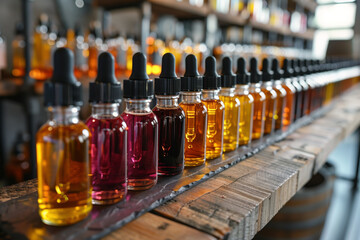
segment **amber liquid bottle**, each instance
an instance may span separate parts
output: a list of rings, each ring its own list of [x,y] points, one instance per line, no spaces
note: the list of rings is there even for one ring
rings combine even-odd
[[[296,91],[295,87],[292,84],[292,80],[291,78],[293,73],[291,68],[290,67],[290,63],[288,59],[284,59],[283,74],[284,79],[283,82],[282,86],[286,91],[287,92],[286,103],[283,116],[283,130],[287,130],[293,122],[294,120],[295,103]]]
[[[23,28],[22,24],[18,23],[16,26],[15,35],[15,37],[12,43],[13,57],[13,64],[12,75],[15,77],[20,77],[24,76],[25,70],[25,55],[24,57],[25,52],[24,47],[25,49],[25,44],[23,34]]]
[[[102,46],[103,42],[98,30],[93,28],[88,36],[88,77],[93,78],[95,78],[97,74],[98,58],[102,50]]]
[[[283,128],[283,120],[285,109],[287,102],[287,92],[285,88],[283,88],[282,84],[283,82],[282,77],[283,71],[279,68],[277,59],[273,59],[272,66],[272,70],[274,74],[274,89],[277,93],[277,105],[276,110],[274,114],[275,124],[275,130],[282,130]]]
[[[299,83],[301,86],[303,91],[302,98],[301,108],[300,117],[306,116],[308,111],[308,107],[310,96],[310,85],[307,83],[306,78],[308,70],[305,64],[305,60],[303,59],[304,60],[297,59],[298,65],[300,69],[300,75],[298,76],[299,82]]]
[[[263,80],[262,90],[266,96],[265,111],[265,119],[264,134],[270,134],[274,131],[275,127],[275,116],[277,108],[277,99],[278,97],[273,85],[273,71],[271,71],[270,66],[270,61],[266,58],[264,58],[262,64],[262,82]]]
[[[223,149],[223,143],[224,121],[224,111],[225,107],[223,103],[219,98],[220,81],[220,77],[216,71],[216,61],[214,57],[210,56],[205,59],[205,72],[203,77],[203,81],[202,102],[206,107],[208,111],[208,116],[206,138],[206,159],[213,159],[221,156]]]
[[[299,82],[300,70],[299,66],[297,65],[297,61],[294,59],[291,60],[291,68],[293,73],[292,76],[292,84],[295,88],[296,89],[295,100],[294,120],[294,121],[298,120],[301,116],[302,107],[303,99],[303,89]]]
[[[237,65],[236,82],[235,95],[238,99],[240,103],[240,110],[239,133],[239,146],[246,145],[250,143],[252,138],[252,131],[254,104],[254,97],[250,94],[249,90],[250,74],[247,72],[245,59],[241,57],[238,60]]]
[[[184,151],[185,159],[185,167],[195,166],[199,166],[205,163],[206,157],[206,142],[207,120],[208,112],[204,104],[202,103],[200,98],[202,86],[202,79],[197,70],[197,61],[195,55],[189,54],[185,60],[186,70],[184,75],[181,79],[181,92],[182,100],[179,106],[185,111],[185,147]]]
[[[155,79],[155,92],[157,101],[157,105],[153,109],[154,114],[156,115],[159,123],[159,142],[158,147],[159,161],[158,174],[167,176],[180,174],[184,168],[184,155],[185,133],[185,114],[178,103],[179,95],[181,88],[181,83],[175,72],[175,57],[170,53],[166,53],[162,59],[161,75]]]
[[[91,135],[88,128],[83,122],[79,121],[79,106],[82,102],[81,97],[81,85],[76,80],[73,74],[73,54],[69,49],[61,48],[55,51],[54,58],[54,73],[50,82],[45,83],[44,96],[44,101],[49,113],[49,121],[43,125],[37,134],[36,139],[38,179],[38,195],[39,213],[42,220],[46,224],[55,226],[72,224],[79,221],[87,216],[92,209],[91,198],[90,169],[89,155],[90,139]]]
[[[235,150],[238,146],[239,142],[239,135],[240,109],[240,103],[235,94],[236,77],[232,70],[232,63],[230,57],[224,57],[222,61],[221,85],[221,89],[219,95],[220,100],[224,103],[225,107],[224,126],[224,136],[223,151],[226,152]]]
[[[262,138],[264,133],[265,117],[265,107],[266,95],[262,92],[261,87],[261,74],[258,69],[257,64],[257,59],[255,58],[251,58],[250,63],[250,90],[250,94],[253,96],[254,100],[254,104],[253,125],[252,138],[253,140]]]

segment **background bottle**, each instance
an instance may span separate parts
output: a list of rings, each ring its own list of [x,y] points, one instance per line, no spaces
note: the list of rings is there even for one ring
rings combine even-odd
[[[25,48],[24,36],[23,35],[24,31],[23,26],[20,22],[16,24],[15,35],[14,40],[12,41],[13,61],[12,75],[15,77],[23,77],[25,73],[25,58],[24,56],[25,52],[24,48]]]
[[[283,78],[284,78],[282,86],[286,91],[287,92],[286,105],[284,110],[283,119],[283,130],[287,130],[294,120],[295,103],[296,95],[296,90],[292,83],[291,76],[292,78],[292,70],[290,67],[290,62],[288,59],[284,59],[283,68]],[[277,67],[275,66],[279,66],[279,62],[274,61],[273,63],[275,67],[276,69]]]
[[[114,59],[112,55],[106,51],[99,55],[98,64],[98,74],[95,82],[91,82],[89,86],[89,101],[92,105],[92,114],[89,118],[86,123],[89,128],[91,135],[91,146],[90,150],[91,154],[92,194],[92,200],[93,204],[111,204],[125,199],[127,191],[127,127],[125,122],[119,114],[119,106],[122,96],[121,85],[116,79],[114,73]]]
[[[299,83],[302,87],[303,92],[303,96],[302,100],[300,117],[307,115],[310,95],[310,86],[306,81],[307,72],[307,68],[305,65],[305,59],[299,60],[301,59],[297,59],[298,65],[300,69],[300,74],[298,78],[299,79]]]
[[[49,117],[49,121],[43,125],[37,134],[36,139],[37,162],[38,172],[38,200],[40,217],[44,223],[51,225],[66,225],[79,221],[87,216],[92,209],[91,198],[90,171],[89,154],[90,134],[89,130],[85,124],[79,120],[79,107],[82,103],[81,94],[81,85],[76,79],[73,74],[74,61],[73,60],[73,54],[69,49],[61,48],[55,51],[54,58],[54,73],[50,81],[45,83],[44,90],[44,104],[48,107]]]
[[[223,150],[224,114],[225,107],[223,103],[219,98],[219,92],[221,81],[219,76],[216,71],[216,61],[214,57],[210,56],[205,59],[205,72],[203,77],[203,81],[202,102],[206,107],[208,112],[207,129],[206,136],[206,159],[213,159],[221,156]]]
[[[153,82],[146,73],[146,58],[143,53],[138,52],[133,57],[131,77],[128,80],[124,80],[124,97],[126,105],[126,109],[121,115],[126,123],[128,128],[127,149],[128,177],[128,190],[141,190],[148,189],[155,185],[157,181],[158,157],[158,121],[155,115],[150,108],[150,103],[153,96]]]
[[[273,87],[273,71],[271,71],[270,67],[270,61],[266,58],[264,58],[262,62],[262,79],[263,83],[262,90],[265,94],[266,95],[265,112],[265,117],[264,134],[270,134],[274,131],[275,127],[275,118],[277,107],[277,94]]]
[[[298,120],[301,116],[301,112],[303,99],[303,91],[302,87],[299,83],[299,79],[298,78],[300,75],[300,69],[296,60],[294,59],[290,60],[290,61],[293,74],[292,75],[292,84],[295,88],[296,89],[295,100],[294,120],[294,121]]]
[[[206,155],[206,142],[207,120],[207,110],[205,106],[200,100],[201,90],[203,86],[202,77],[198,74],[197,61],[195,55],[189,54],[185,60],[186,70],[184,75],[181,79],[181,95],[182,99],[180,105],[180,107],[184,110],[186,119],[185,122],[185,147],[184,151],[185,159],[185,166],[199,166],[205,163]]]
[[[184,156],[185,134],[185,114],[178,103],[179,95],[181,88],[181,81],[177,77],[175,71],[175,57],[170,53],[166,53],[162,59],[161,73],[159,78],[155,78],[155,93],[157,101],[157,105],[154,107],[153,111],[157,118],[159,123],[159,137],[158,152],[159,156],[158,173],[160,175],[176,175],[181,173],[184,168]]]
[[[236,77],[232,70],[232,63],[230,57],[224,57],[222,61],[221,85],[221,89],[219,95],[220,100],[224,103],[225,107],[224,126],[224,136],[223,151],[226,152],[235,150],[238,146],[239,142],[239,135],[240,109],[240,102],[235,96],[235,91]]]
[[[272,63],[272,68],[274,79],[274,89],[277,93],[277,105],[276,110],[274,115],[275,123],[275,130],[279,130],[283,128],[283,118],[286,105],[287,101],[287,91],[283,88],[282,84],[283,82],[282,75],[283,77],[283,72],[279,67],[279,63],[277,59],[274,59]]]
[[[261,91],[261,74],[258,69],[258,62],[256,58],[251,58],[250,63],[250,92],[251,94],[254,98],[254,107],[253,122],[253,126],[252,139],[258,139],[262,138],[264,132],[265,114],[265,102],[266,98],[265,94]]]
[[[246,60],[242,57],[238,59],[237,66],[236,81],[235,96],[239,99],[240,103],[240,110],[239,133],[239,146],[248,144],[251,142],[252,134],[253,121],[254,101],[254,97],[250,94],[249,89],[250,75],[246,69]]]

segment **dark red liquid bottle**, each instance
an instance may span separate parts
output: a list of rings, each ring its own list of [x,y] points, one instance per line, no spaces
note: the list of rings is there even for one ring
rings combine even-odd
[[[141,53],[136,53],[133,57],[133,64],[132,73],[129,80],[124,80],[124,97],[126,104],[126,109],[121,115],[126,123],[128,128],[127,146],[128,182],[128,190],[143,190],[148,189],[155,185],[157,181],[158,157],[158,122],[157,118],[150,108],[150,103],[153,96],[153,83],[146,74],[146,57]]]
[[[114,73],[114,59],[110,53],[104,52],[99,57],[98,75],[94,83],[90,83],[89,90],[89,100],[92,105],[92,114],[86,123],[91,133],[91,143],[90,147],[91,161],[92,187],[92,200],[93,204],[110,204],[124,200],[127,193],[127,152],[126,148],[127,128],[126,124],[119,114],[119,103],[121,100],[121,85],[116,79]]]
[[[157,103],[153,110],[154,114],[156,115],[159,122],[159,141],[158,148],[159,158],[158,175],[176,175],[181,173],[184,168],[184,152],[185,130],[185,113],[178,104],[179,95],[181,88],[180,82],[175,73],[175,57],[170,53],[168,53],[163,56],[162,63],[162,71],[159,77],[155,79],[155,91]]]

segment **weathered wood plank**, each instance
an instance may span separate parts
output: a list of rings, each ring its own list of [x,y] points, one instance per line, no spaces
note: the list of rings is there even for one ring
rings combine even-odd
[[[139,218],[131,222],[124,227],[110,234],[103,238],[105,240],[116,240],[120,239],[125,240],[149,240],[153,239],[162,240],[189,240],[193,239],[202,240],[215,240],[216,238],[208,234],[199,231],[195,229],[151,213],[147,213]]]
[[[0,188],[0,203],[4,202],[21,197],[37,191],[37,179],[33,179],[25,182],[20,183],[7,187]]]

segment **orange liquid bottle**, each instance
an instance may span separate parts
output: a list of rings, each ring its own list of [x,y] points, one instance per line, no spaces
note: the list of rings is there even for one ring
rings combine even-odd
[[[224,103],[225,107],[224,126],[224,136],[223,151],[226,152],[235,150],[238,146],[239,142],[239,134],[240,108],[240,103],[235,95],[235,91],[236,77],[232,71],[232,63],[230,57],[224,57],[222,61],[221,85],[221,89],[219,95],[220,100]]]
[[[102,50],[102,46],[103,42],[98,29],[96,28],[92,28],[88,37],[88,44],[89,48],[88,53],[89,51],[88,60],[88,77],[93,78],[95,78],[97,75],[98,55],[99,56]]]
[[[303,91],[303,98],[302,100],[300,117],[302,117],[306,115],[308,111],[308,109],[307,111],[310,95],[310,85],[306,82],[306,78],[308,70],[307,69],[305,65],[305,61],[307,60],[303,59],[304,60],[297,59],[298,65],[300,69],[300,74],[298,78],[299,79],[299,83],[302,87]]]
[[[205,65],[205,73],[203,77],[203,81],[202,102],[206,107],[208,111],[208,116],[206,138],[206,159],[213,159],[221,156],[223,149],[223,142],[225,106],[223,102],[220,100],[218,95],[220,87],[220,77],[216,71],[216,62],[215,58],[211,56],[206,58]]]
[[[295,87],[296,91],[295,97],[296,95],[295,104],[294,117],[294,121],[298,120],[301,116],[301,112],[303,99],[303,89],[299,82],[300,70],[298,63],[295,59],[291,59],[293,60],[290,60],[291,68],[293,73],[292,76],[292,85]]]
[[[185,167],[194,166],[199,166],[205,163],[206,157],[206,143],[207,121],[207,109],[200,99],[202,85],[202,79],[197,70],[197,61],[195,55],[190,54],[186,58],[185,62],[186,66],[185,76],[181,78],[181,92],[182,100],[179,105],[185,111],[185,151],[184,149],[185,163]]]
[[[245,59],[241,57],[238,59],[237,66],[236,82],[235,95],[240,102],[240,110],[239,133],[239,146],[249,144],[251,141],[252,135],[252,131],[254,104],[254,97],[250,94],[249,90],[250,74],[247,72]]]
[[[270,68],[270,63],[268,59],[264,58],[262,62],[262,79],[263,83],[262,90],[265,94],[266,95],[265,112],[265,119],[264,134],[270,134],[274,131],[275,127],[275,115],[277,108],[277,94],[273,87],[273,73]]]
[[[251,58],[250,63],[250,92],[254,99],[254,105],[253,124],[252,140],[263,138],[262,137],[264,133],[265,117],[265,104],[266,96],[263,91],[262,93],[261,86],[261,74],[258,69],[258,62],[256,58]]]
[[[284,78],[282,86],[286,91],[287,92],[286,105],[284,110],[283,119],[283,130],[287,130],[294,120],[295,102],[296,90],[294,86],[292,84],[292,78],[291,80],[292,72],[290,67],[290,63],[288,59],[285,59],[284,62],[283,70],[284,70],[283,76]]]
[[[20,77],[24,76],[25,72],[25,58],[24,54],[25,54],[24,50],[25,44],[23,34],[23,25],[20,23],[16,24],[15,37],[12,43],[13,57],[13,64],[12,75],[15,77]]]
[[[277,59],[274,59],[272,65],[272,70],[274,74],[274,89],[277,93],[277,105],[276,110],[274,115],[275,121],[275,130],[279,130],[283,128],[283,118],[286,105],[287,101],[287,92],[284,87],[283,89],[282,82],[283,82],[282,77],[283,71],[279,68]]]

